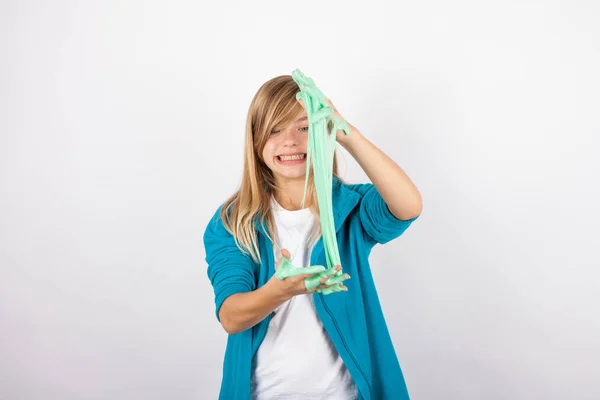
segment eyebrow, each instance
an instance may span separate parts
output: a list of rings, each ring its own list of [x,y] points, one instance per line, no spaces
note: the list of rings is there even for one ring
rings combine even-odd
[[[305,121],[308,119],[306,115],[305,117],[303,117],[299,118],[296,122],[300,122]]]

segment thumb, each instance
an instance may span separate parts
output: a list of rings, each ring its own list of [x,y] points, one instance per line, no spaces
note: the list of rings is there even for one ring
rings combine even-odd
[[[291,256],[290,255],[289,251],[286,249],[281,249],[281,255],[283,256],[276,261],[275,269],[277,270],[277,269],[283,260],[283,258],[290,259]]]

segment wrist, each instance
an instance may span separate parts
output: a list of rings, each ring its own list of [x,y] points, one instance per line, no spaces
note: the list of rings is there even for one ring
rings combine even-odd
[[[343,135],[338,139],[338,143],[346,150],[350,153],[354,150],[357,145],[360,145],[360,142],[365,139],[361,132],[352,126],[350,126],[350,135],[345,135],[345,133],[340,134]]]

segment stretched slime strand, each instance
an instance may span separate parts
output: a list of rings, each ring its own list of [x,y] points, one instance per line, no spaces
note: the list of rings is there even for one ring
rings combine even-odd
[[[300,70],[296,69],[292,73],[292,77],[298,85],[300,90],[296,96],[297,100],[302,100],[307,114],[309,125],[306,174],[302,208],[306,197],[310,164],[312,160],[319,210],[321,229],[328,270],[321,272],[321,276],[305,281],[307,288],[315,284],[315,278],[318,286],[318,279],[328,276],[332,277],[325,283],[329,285],[333,284],[332,288],[318,290],[324,294],[341,291],[341,271],[333,273],[335,266],[341,264],[335,231],[332,202],[333,159],[335,154],[336,138],[336,132],[341,129],[349,136],[349,131],[346,121],[341,121],[333,115],[334,111],[326,102],[327,98],[317,87],[313,80],[303,74]],[[333,129],[328,131],[329,121],[333,122]]]

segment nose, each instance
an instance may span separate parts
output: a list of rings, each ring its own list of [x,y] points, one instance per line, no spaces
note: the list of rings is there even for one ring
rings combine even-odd
[[[284,129],[282,133],[282,145],[292,147],[298,145],[299,141],[299,137],[296,134],[293,129]]]

